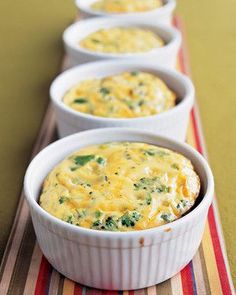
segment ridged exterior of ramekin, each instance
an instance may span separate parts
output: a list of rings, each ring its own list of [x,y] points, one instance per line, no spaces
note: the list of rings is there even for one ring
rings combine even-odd
[[[52,265],[56,269],[67,277],[82,284],[97,288],[113,290],[127,290],[143,288],[159,283],[171,277],[182,269],[193,257],[200,243],[209,208],[213,198],[214,184],[213,177],[208,165],[201,155],[188,145],[148,132],[125,128],[105,128],[78,133],[65,138],[50,145],[39,153],[32,161],[26,173],[24,185],[26,199],[29,205],[34,227],[39,245],[43,253]],[[178,220],[155,228],[139,231],[123,232],[110,232],[93,230],[75,226],[62,221],[54,217],[41,208],[37,202],[43,181],[53,167],[72,152],[88,145],[99,144],[112,141],[131,141],[144,142],[170,148],[190,159],[200,179],[201,187],[200,202],[193,210]]]
[[[116,290],[127,290],[143,288],[149,286],[159,283],[171,277],[181,270],[192,258],[198,249],[202,236],[206,218],[207,210],[195,220],[176,230],[164,231],[159,235],[157,240],[154,235],[146,239],[141,237],[115,240],[98,238],[84,237],[78,237],[71,235],[65,230],[48,221],[47,222],[31,208],[31,213],[36,234],[40,247],[48,260],[56,269],[67,277],[75,281],[85,285],[101,289]]]
[[[61,138],[78,132],[97,128],[118,127],[126,127],[149,131],[181,141],[185,141],[189,117],[194,101],[194,88],[191,82],[188,78],[174,70],[150,64],[145,62],[125,61],[114,61],[106,61],[91,63],[73,68],[63,73],[56,78],[52,84],[50,90],[50,94],[55,110],[58,133]],[[170,89],[176,93],[179,101],[175,107],[163,113],[157,115],[130,119],[108,118],[103,118],[85,114],[75,111],[70,108],[63,103],[63,97],[67,90],[78,82],[78,77],[83,77],[83,79],[94,78],[112,75],[125,71],[131,71],[136,70],[150,72],[156,75],[166,83]]]
[[[147,22],[146,19],[135,20],[129,17],[125,17],[121,19],[109,17],[103,17],[99,18],[95,18],[80,21],[68,27],[63,34],[63,39],[64,45],[67,55],[69,58],[69,66],[73,66],[89,62],[113,59],[120,60],[132,60],[137,61],[144,60],[152,65],[154,60],[156,65],[164,66],[174,68],[176,67],[177,58],[181,43],[181,33],[177,30],[168,26],[156,23]],[[133,26],[151,30],[160,36],[166,43],[165,47],[158,48],[146,53],[122,54],[116,54],[102,53],[89,51],[83,48],[79,47],[79,41],[92,32],[99,30],[101,28],[116,27],[118,26],[132,27]]]
[[[62,109],[55,105],[57,127],[59,136],[61,138],[74,133],[91,129],[99,128],[112,127],[128,127],[135,128],[139,130],[141,129],[149,131],[181,141],[185,141],[190,112],[192,107],[192,103],[183,108],[178,110],[178,112],[172,113],[163,117],[158,116],[147,117],[146,120],[135,121],[131,120],[127,121],[107,121],[96,119],[92,120],[92,119],[83,117],[78,115],[77,116],[69,115]]]
[[[172,20],[173,14],[176,4],[175,0],[167,0],[165,6],[160,9],[155,9],[155,10],[142,13],[129,13],[129,18],[132,19],[137,20],[141,20],[145,19],[146,22],[154,23],[158,23],[168,25],[172,25]],[[128,14],[115,14],[103,13],[95,11],[96,10],[89,9],[89,5],[94,1],[82,0],[76,0],[76,5],[79,11],[79,14],[82,19],[85,19],[93,17],[110,16],[115,17],[121,19],[125,17],[126,19],[127,15]]]

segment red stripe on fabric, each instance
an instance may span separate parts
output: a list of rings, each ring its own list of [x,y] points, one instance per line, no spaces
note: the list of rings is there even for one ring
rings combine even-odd
[[[129,290],[129,295],[134,295],[134,291],[132,289],[130,292]]]
[[[51,266],[44,256],[43,255],[40,266],[37,280],[35,290],[35,295],[39,295],[46,294],[48,280],[49,274],[51,267]]]
[[[89,288],[88,290],[87,288],[87,294],[90,295],[102,295],[102,290]]]
[[[82,295],[83,287],[81,285],[77,284],[75,284],[74,289],[74,295]]]
[[[195,109],[193,108],[191,112],[191,116],[193,124],[194,136],[195,136],[196,144],[197,149],[199,153],[203,154],[203,149],[201,143],[200,137],[199,135],[198,128],[197,124],[196,117]]]
[[[184,295],[194,295],[194,289],[192,279],[191,270],[189,264],[181,271],[181,277],[183,292]]]
[[[214,210],[213,212],[213,207],[211,206],[208,214],[209,226],[211,234],[216,261],[220,279],[221,284],[223,292],[223,294],[228,295],[232,294],[225,265],[225,263],[221,247],[217,229],[215,219]]]
[[[102,293],[102,295],[119,295],[117,294],[122,293],[124,292],[115,291],[103,290]]]

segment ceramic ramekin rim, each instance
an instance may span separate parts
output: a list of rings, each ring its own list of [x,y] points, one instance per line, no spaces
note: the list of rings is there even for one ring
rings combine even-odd
[[[165,2],[164,5],[155,9],[143,12],[122,13],[116,14],[118,13],[111,13],[99,11],[97,11],[85,5],[81,5],[81,0],[75,0],[75,3],[78,9],[88,14],[96,16],[114,16],[119,18],[121,15],[121,17],[126,16],[131,16],[147,17],[151,14],[155,14],[157,17],[161,15],[167,13],[165,12],[170,12],[174,10],[176,6],[176,1],[174,0],[165,0],[166,4]]]
[[[193,105],[195,93],[195,89],[191,80],[185,75],[181,73],[176,70],[166,67],[155,65],[150,65],[150,63],[134,61],[125,61],[108,60],[104,61],[100,61],[92,62],[81,65],[76,66],[63,72],[56,77],[53,81],[50,87],[49,94],[50,92],[50,97],[54,105],[55,105],[64,112],[68,114],[68,116],[72,116],[98,122],[116,123],[120,122],[124,123],[128,122],[137,123],[145,123],[154,118],[165,118],[166,116],[170,116],[177,112],[181,109],[188,108],[190,109]],[[166,111],[159,114],[148,116],[143,117],[127,118],[110,118],[95,116],[90,114],[84,113],[74,110],[68,106],[62,101],[62,97],[56,94],[56,88],[59,83],[63,80],[64,76],[71,74],[72,75],[85,69],[94,67],[95,66],[105,66],[109,67],[111,65],[117,65],[118,68],[123,65],[137,68],[145,67],[151,70],[161,72],[170,76],[177,80],[185,89],[186,93],[179,103],[172,108]]]
[[[63,33],[62,38],[65,45],[78,54],[85,54],[91,57],[112,59],[113,58],[119,59],[130,58],[142,58],[163,52],[171,48],[176,44],[180,45],[182,39],[181,34],[176,28],[166,25],[158,23],[156,24],[151,24],[145,21],[130,19],[128,16],[121,19],[117,18],[109,17],[103,17],[87,19],[76,22],[67,27]],[[94,31],[98,30],[105,21],[110,27],[122,25],[126,26],[130,26],[145,27],[151,30],[158,29],[162,30],[165,34],[169,34],[171,37],[169,42],[162,47],[156,48],[148,52],[134,53],[125,53],[121,54],[107,53],[98,52],[87,50],[79,46],[74,44],[71,40],[70,36],[72,31],[84,25],[98,25]]]
[[[187,223],[196,218],[204,211],[207,211],[213,199],[214,189],[214,179],[210,168],[207,162],[202,155],[189,145],[169,138],[167,137],[158,135],[152,132],[130,128],[116,128],[102,128],[85,131],[74,134],[61,139],[49,145],[37,154],[28,166],[24,180],[24,190],[27,201],[30,207],[31,207],[44,219],[71,232],[91,237],[112,238],[139,237],[140,235],[145,236],[159,233],[168,229],[171,227],[172,229],[181,227],[182,223]],[[170,223],[157,227],[139,231],[119,232],[102,231],[80,227],[67,223],[51,215],[42,208],[34,197],[30,187],[30,175],[35,168],[37,163],[47,152],[55,149],[62,145],[69,144],[69,142],[78,137],[86,135],[87,137],[91,136],[98,139],[100,134],[111,132],[112,133],[118,132],[116,131],[123,133],[143,136],[147,135],[148,136],[154,137],[158,140],[164,141],[166,145],[173,145],[173,150],[184,150],[189,153],[204,167],[204,171],[206,175],[206,181],[207,185],[205,193],[200,203],[190,212],[184,216]]]

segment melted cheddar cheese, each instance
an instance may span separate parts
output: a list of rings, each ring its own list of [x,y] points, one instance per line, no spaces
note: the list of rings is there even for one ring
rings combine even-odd
[[[139,53],[148,52],[154,49],[165,46],[162,39],[150,30],[132,27],[113,27],[106,29],[101,29],[97,31],[90,34],[80,41],[80,46],[90,51],[106,53],[120,54],[129,53]]]
[[[85,80],[75,86],[66,93],[63,100],[65,104],[77,111],[102,117],[121,118],[130,118],[148,116],[158,114],[174,107],[176,99],[176,95],[170,90],[164,82],[154,75],[147,73],[134,71],[136,72],[126,72],[118,75],[106,77],[101,79]]]
[[[92,9],[109,13],[124,13],[143,12],[148,11],[159,8],[163,5],[161,0],[99,0],[95,2],[91,5]]]
[[[179,218],[193,206],[200,190],[200,181],[190,161],[183,156],[171,150],[143,143],[129,142],[114,142],[105,144],[86,147],[70,155],[51,171],[45,180],[40,198],[40,205],[48,212],[59,219],[78,226],[99,230],[118,231],[124,231],[141,230],[156,227],[173,221]]]

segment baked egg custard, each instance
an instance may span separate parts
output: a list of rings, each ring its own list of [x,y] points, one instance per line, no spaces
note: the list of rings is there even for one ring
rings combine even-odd
[[[156,34],[150,30],[133,27],[111,27],[113,28],[101,29],[90,34],[80,41],[79,45],[83,48],[90,51],[96,52],[116,54],[135,53],[143,53],[148,52],[154,49],[159,48],[164,46],[164,41]]]
[[[161,0],[99,0],[95,2],[91,5],[92,9],[109,13],[126,13],[139,12],[143,12],[151,10],[156,9],[162,6],[163,4]]]
[[[182,155],[168,149],[144,143],[134,142],[112,142],[104,144],[89,146],[81,149],[66,158],[51,171],[45,180],[39,202],[42,208],[57,218],[74,225],[91,229],[110,231],[125,231],[142,230],[159,226],[174,221],[190,210],[198,197],[200,189],[200,181],[190,161]]]
[[[131,118],[155,115],[166,111],[175,106],[176,96],[174,92],[170,90],[162,80],[152,74],[144,72],[135,71],[131,72],[126,72],[116,75],[97,79],[85,80],[80,82],[69,90],[64,96],[63,100],[66,105],[75,110],[80,112],[102,117],[119,118]]]

